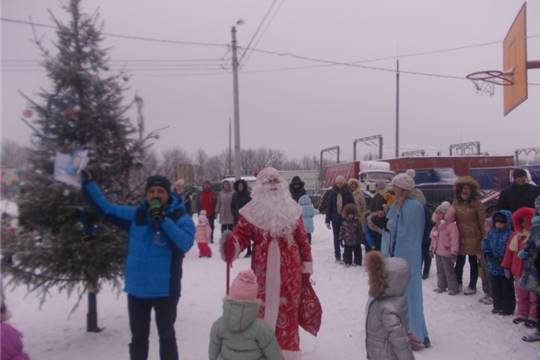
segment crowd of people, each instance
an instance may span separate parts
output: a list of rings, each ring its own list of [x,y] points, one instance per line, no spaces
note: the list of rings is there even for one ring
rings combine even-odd
[[[251,257],[251,269],[239,273],[232,283],[223,303],[223,314],[210,329],[209,358],[282,359],[298,359],[300,350],[299,327],[316,336],[321,325],[322,307],[309,279],[314,269],[311,248],[315,209],[301,179],[296,175],[288,185],[276,169],[266,168],[259,172],[252,192],[244,180],[222,181],[222,190],[215,194],[209,181],[204,181],[198,204],[197,225],[193,222],[191,197],[185,193],[183,180],[177,180],[173,187],[167,178],[157,175],[148,178],[144,197],[137,207],[110,203],[87,171],[82,172],[83,190],[90,202],[109,219],[129,226],[129,243],[125,269],[125,279],[131,340],[129,351],[131,360],[148,359],[150,312],[155,310],[161,359],[179,359],[174,327],[181,290],[182,264],[185,255],[196,240],[200,257],[212,257],[215,221],[221,224],[220,255],[229,265],[246,249],[246,257]],[[527,173],[517,168],[513,173],[513,184],[500,194],[498,208],[489,218],[481,201],[479,184],[470,176],[460,177],[455,183],[453,201],[440,203],[431,214],[425,197],[415,184],[413,171],[397,174],[390,184],[377,183],[375,195],[367,201],[357,180],[337,176],[327,198],[325,224],[333,232],[333,253],[336,263],[348,267],[365,265],[369,283],[369,294],[366,310],[366,351],[370,359],[414,359],[413,351],[431,346],[423,305],[422,280],[429,276],[431,259],[435,258],[437,277],[436,293],[474,295],[477,291],[477,281],[480,276],[484,295],[479,301],[492,306],[492,314],[509,317],[518,311],[512,323],[535,330],[521,339],[526,342],[540,341],[540,314],[537,309],[540,296],[540,188],[527,182]],[[2,352],[9,339],[23,360],[29,358],[22,350],[19,333],[6,323],[7,312],[2,295]],[[469,281],[465,288],[463,281],[464,265],[469,260]],[[367,254],[363,260],[362,246]]]

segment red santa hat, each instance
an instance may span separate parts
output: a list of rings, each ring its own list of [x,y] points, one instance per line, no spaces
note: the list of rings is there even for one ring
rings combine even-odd
[[[240,301],[252,300],[256,300],[258,288],[257,279],[253,271],[251,269],[249,270],[240,271],[239,273],[233,281],[231,285],[229,295],[230,299]]]

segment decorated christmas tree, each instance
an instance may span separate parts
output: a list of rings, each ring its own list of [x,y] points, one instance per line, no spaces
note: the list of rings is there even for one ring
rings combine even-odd
[[[102,46],[103,38],[98,13],[88,16],[81,11],[80,0],[70,0],[64,7],[70,16],[69,22],[64,24],[52,16],[57,28],[53,51],[49,51],[45,45],[35,40],[43,55],[43,65],[51,82],[49,90],[41,90],[36,99],[28,98],[36,118],[26,120],[33,130],[29,169],[20,197],[20,226],[17,239],[3,248],[4,270],[11,273],[13,281],[29,285],[31,291],[39,291],[45,300],[48,293],[54,289],[78,294],[79,300],[88,293],[89,306],[87,331],[100,331],[97,321],[96,295],[103,284],[108,282],[118,287],[122,278],[124,257],[127,244],[127,233],[99,216],[88,204],[80,188],[55,180],[55,162],[61,154],[68,156],[81,151],[88,151],[88,169],[112,201],[120,203],[133,203],[136,199],[132,189],[138,185],[129,183],[139,166],[145,139],[137,134],[137,130],[125,114],[130,105],[125,105],[123,96],[129,77],[124,73],[112,73],[107,66],[107,52]],[[80,169],[73,163],[70,170],[73,178],[78,179]]]

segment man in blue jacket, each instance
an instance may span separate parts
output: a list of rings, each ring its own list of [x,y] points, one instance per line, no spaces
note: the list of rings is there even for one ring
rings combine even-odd
[[[174,327],[177,311],[177,306],[180,295],[183,257],[193,245],[195,229],[192,219],[187,213],[182,200],[171,192],[171,184],[167,178],[157,175],[147,178],[145,198],[138,207],[113,204],[109,202],[87,172],[83,172],[83,189],[92,203],[109,219],[129,227],[128,251],[125,266],[125,291],[128,295],[128,310],[132,338],[129,348],[131,360],[144,360],[148,359],[150,319],[151,310],[154,309],[157,327],[160,340],[160,360],[178,360],[178,353]]]

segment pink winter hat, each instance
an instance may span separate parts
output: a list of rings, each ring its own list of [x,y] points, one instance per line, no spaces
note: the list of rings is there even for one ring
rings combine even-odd
[[[232,283],[230,289],[229,297],[233,300],[255,300],[257,296],[258,286],[256,277],[253,271],[251,269],[249,270],[240,271]]]

